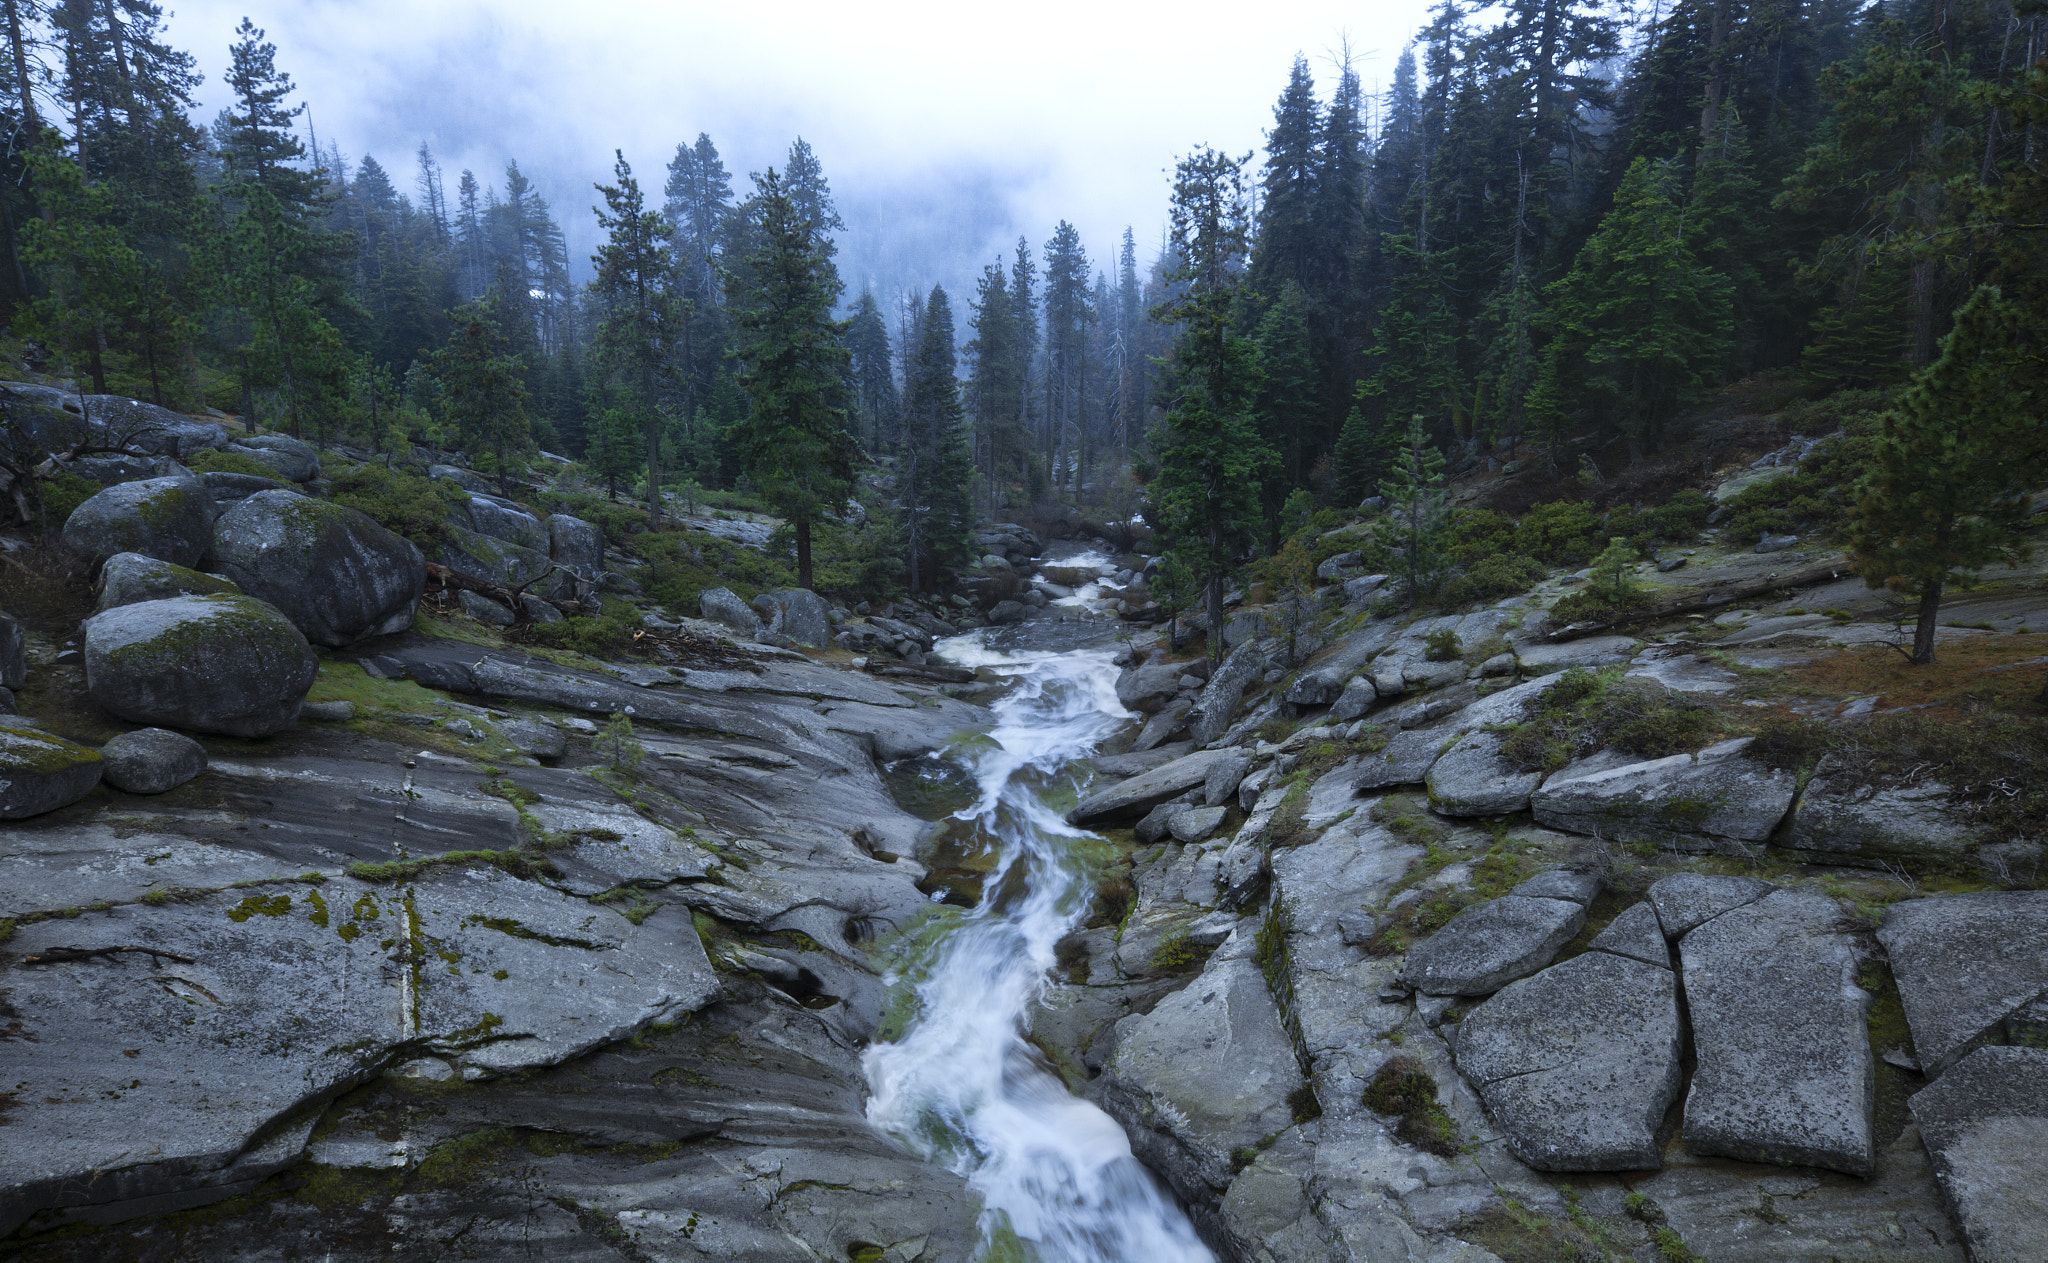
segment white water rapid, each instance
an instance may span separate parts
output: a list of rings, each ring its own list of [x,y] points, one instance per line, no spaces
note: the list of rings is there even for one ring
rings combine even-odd
[[[1075,844],[1087,838],[1040,799],[1037,784],[1069,761],[1086,756],[1130,716],[1115,697],[1116,670],[1106,649],[1002,656],[971,634],[946,643],[947,656],[968,665],[990,665],[1018,677],[1010,693],[995,706],[994,746],[978,752],[979,801],[956,814],[1000,841],[1000,851],[977,906],[938,936],[890,982],[915,988],[919,1014],[899,1042],[871,1046],[864,1058],[873,1124],[928,1160],[962,1173],[982,1198],[985,1247],[1007,1228],[1039,1263],[1209,1263],[1213,1258],[1181,1210],[1133,1156],[1121,1128],[1097,1107],[1071,1094],[1021,1036],[1026,1010],[1046,983],[1057,942],[1087,914],[1091,886]]]

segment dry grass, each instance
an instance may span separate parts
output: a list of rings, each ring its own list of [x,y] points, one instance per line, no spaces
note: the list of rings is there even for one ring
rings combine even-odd
[[[1877,709],[1931,705],[1942,709],[1931,713],[1942,717],[1996,711],[2025,715],[2043,713],[2038,699],[2048,676],[2048,663],[2020,665],[2048,654],[2048,632],[1961,641],[1939,647],[1935,664],[1916,666],[1888,647],[1870,647],[1839,652],[1786,671],[1788,680],[1817,694],[1850,697],[1877,695]]]

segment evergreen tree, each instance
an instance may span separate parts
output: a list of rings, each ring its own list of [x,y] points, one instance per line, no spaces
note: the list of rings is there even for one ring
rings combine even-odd
[[[892,355],[889,334],[879,306],[871,291],[864,291],[848,326],[847,345],[851,357],[852,391],[859,422],[857,429],[875,452],[893,450],[900,439],[899,401],[891,363]]]
[[[1206,148],[1178,162],[1170,225],[1180,265],[1172,277],[1187,287],[1179,298],[1154,310],[1154,318],[1180,326],[1170,366],[1160,470],[1150,494],[1173,553],[1196,575],[1205,592],[1212,656],[1221,661],[1223,587],[1255,541],[1262,517],[1259,489],[1276,457],[1261,437],[1253,417],[1260,381],[1256,344],[1234,323],[1249,241],[1241,160]]]
[[[2016,565],[2029,554],[2024,527],[2032,491],[2048,478],[2048,352],[2039,339],[2039,318],[1985,285],[1959,311],[1937,361],[1917,376],[1897,405],[1882,416],[1875,466],[1866,477],[1853,515],[1852,554],[1867,585],[1890,588],[1918,601],[1917,621],[1910,659],[1915,664],[1933,663],[1939,606],[1948,585],[1971,582],[1984,566],[1999,559]]]
[[[1406,591],[1412,596],[1434,590],[1446,567],[1441,547],[1448,520],[1444,489],[1445,458],[1430,441],[1420,414],[1412,417],[1391,476],[1380,483],[1380,493],[1388,502],[1397,554],[1396,562]]]
[[[620,150],[615,152],[615,185],[597,185],[606,207],[596,211],[599,227],[610,235],[594,257],[596,276],[590,287],[599,309],[595,340],[598,365],[617,389],[618,409],[637,418],[643,438],[650,527],[658,528],[661,522],[660,445],[665,419],[661,404],[663,388],[672,370],[672,356],[684,306],[673,290],[672,226],[657,212],[646,210],[641,190]]]
[[[979,278],[969,323],[975,334],[964,347],[970,363],[968,399],[974,434],[974,448],[988,487],[990,512],[998,509],[998,487],[1023,473],[1024,434],[1019,424],[1025,390],[1017,348],[1023,337],[1012,294],[1000,261],[987,265]]]
[[[898,499],[907,519],[908,590],[915,592],[929,588],[941,567],[962,565],[971,556],[973,521],[971,486],[972,469],[963,427],[964,418],[956,378],[955,333],[950,301],[943,288],[934,287],[916,325],[916,347],[907,358],[903,399],[903,437],[897,460]]]
[[[1281,456],[1270,471],[1263,493],[1269,519],[1278,530],[1278,511],[1290,488],[1303,486],[1307,472],[1306,463],[1320,446],[1320,386],[1310,351],[1309,298],[1301,286],[1289,280],[1261,322],[1257,337],[1262,375],[1258,412],[1261,432],[1267,446]]]
[[[52,212],[48,221],[31,220],[26,226],[24,257],[44,283],[46,295],[30,304],[31,317],[40,335],[73,362],[83,362],[90,374],[95,394],[107,394],[106,348],[135,309],[143,263],[111,222],[111,198],[106,186],[88,187],[77,162],[45,150],[30,157],[30,168],[44,205]]]
[[[1368,421],[1362,409],[1355,406],[1349,412],[1336,446],[1332,498],[1338,505],[1353,509],[1376,493],[1380,482],[1390,471],[1398,446],[1386,427]]]
[[[729,279],[728,303],[738,332],[739,379],[752,407],[729,435],[757,486],[794,529],[799,587],[813,587],[812,542],[814,526],[829,512],[838,510],[850,493],[860,450],[847,426],[845,379],[849,358],[840,327],[830,316],[843,288],[831,259],[832,244],[817,222],[801,213],[780,177],[770,168],[756,193],[758,246],[747,261],[747,272]]]
[[[1046,432],[1043,447],[1049,460],[1054,488],[1065,487],[1070,466],[1069,442],[1077,452],[1086,426],[1086,351],[1088,330],[1096,317],[1088,290],[1089,263],[1074,225],[1062,219],[1045,247],[1045,286],[1044,291]]]
[[[1318,177],[1322,166],[1322,113],[1314,95],[1313,82],[1306,59],[1296,54],[1286,86],[1274,108],[1274,124],[1266,138],[1267,155],[1260,181],[1263,195],[1258,214],[1257,247],[1253,254],[1250,278],[1255,289],[1275,298],[1289,281],[1306,292],[1321,279],[1327,243],[1318,239],[1319,197]]]
[[[457,439],[467,451],[490,453],[501,494],[512,495],[511,481],[520,458],[532,451],[532,428],[526,409],[525,364],[505,351],[509,343],[497,326],[492,302],[471,303],[450,313],[455,329],[446,346],[433,355],[430,367],[441,388],[445,414],[455,423]]]

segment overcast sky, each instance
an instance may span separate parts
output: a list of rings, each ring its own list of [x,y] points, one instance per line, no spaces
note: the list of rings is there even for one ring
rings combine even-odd
[[[245,13],[268,31],[281,67],[295,78],[323,147],[332,139],[351,161],[372,153],[409,192],[418,142],[427,139],[445,167],[450,198],[463,167],[494,184],[513,158],[554,206],[585,276],[594,233],[592,181],[608,177],[613,148],[622,148],[655,207],[675,145],[708,131],[744,192],[746,173],[780,165],[791,138],[802,134],[818,153],[849,226],[840,259],[852,292],[871,282],[882,293],[943,281],[956,290],[1020,232],[1038,249],[1062,216],[1075,222],[1092,259],[1111,266],[1125,224],[1135,226],[1142,260],[1157,250],[1174,158],[1203,142],[1239,152],[1258,146],[1296,51],[1309,57],[1326,96],[1337,50],[1347,39],[1369,93],[1386,83],[1401,49],[1424,19],[1426,0],[1141,3],[925,4],[893,3],[539,3],[534,0],[215,0],[173,0],[172,41],[198,56],[204,120],[224,104],[221,77],[236,24]]]

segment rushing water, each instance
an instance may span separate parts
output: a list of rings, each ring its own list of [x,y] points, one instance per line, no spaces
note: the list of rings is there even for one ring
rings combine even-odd
[[[919,1015],[899,1042],[874,1045],[865,1056],[871,1122],[921,1155],[965,1175],[984,1201],[984,1237],[1006,1225],[1044,1263],[1176,1263],[1213,1260],[1184,1214],[1133,1156],[1119,1125],[1095,1106],[1071,1094],[1021,1037],[1026,1010],[1045,985],[1057,942],[1087,913],[1090,886],[1075,844],[1086,837],[1040,799],[1036,785],[1067,762],[1087,755],[1130,717],[1115,696],[1116,670],[1107,649],[1001,655],[972,634],[946,644],[947,655],[968,665],[993,665],[1018,680],[997,706],[993,745],[978,753],[979,800],[956,817],[975,824],[999,842],[999,854],[978,905],[945,932],[894,983],[915,986]]]

